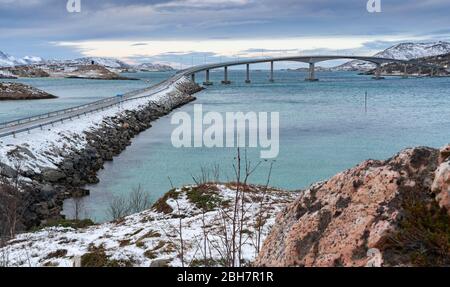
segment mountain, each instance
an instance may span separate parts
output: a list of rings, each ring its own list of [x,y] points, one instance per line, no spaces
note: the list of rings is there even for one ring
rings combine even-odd
[[[414,76],[450,76],[450,53],[434,56],[421,58],[417,58],[416,61],[420,62],[435,65],[441,68],[432,69],[429,67],[420,67],[416,65],[408,65],[406,68],[406,74]],[[405,68],[403,64],[395,63],[389,63],[381,67],[381,75],[389,75],[404,76]],[[375,75],[375,68],[367,71],[360,73],[366,75]]]
[[[49,60],[40,65],[47,67],[47,68],[69,70],[75,68],[75,67],[92,65],[92,64],[104,67],[112,72],[128,72],[145,71],[149,72],[160,71],[173,71],[174,69],[170,66],[162,64],[157,64],[147,63],[141,64],[134,66],[126,63],[120,60],[114,58],[98,57],[85,57],[72,60]]]
[[[136,70],[141,71],[153,72],[158,71],[173,71],[174,69],[174,68],[168,65],[162,64],[160,64],[144,63],[134,67]]]
[[[391,59],[406,60],[414,59],[440,55],[450,53],[450,43],[446,42],[440,41],[439,42],[423,43],[402,43],[391,47],[385,50],[374,55],[374,57],[391,58]],[[355,60],[346,63],[342,65],[332,68],[333,71],[365,71],[370,70],[375,68],[375,65],[367,62]]]
[[[175,70],[171,66],[163,64],[144,63],[137,65],[132,65],[128,64],[123,61],[114,58],[100,57],[84,57],[71,60],[44,60],[40,57],[28,56],[21,58],[17,58],[1,51],[0,52],[0,67],[11,67],[20,66],[35,65],[45,70],[52,69],[68,71],[67,70],[71,71],[77,68],[78,66],[95,65],[103,66],[112,72],[117,72],[144,71],[148,72],[163,71],[171,71]]]
[[[0,67],[11,67],[15,66],[26,65],[35,64],[43,62],[43,59],[39,57],[29,56],[27,56],[23,58],[16,58],[8,54],[1,51],[0,52]]]
[[[112,58],[100,57],[83,57],[85,58],[80,58],[68,61],[74,63],[75,63],[79,65],[89,65],[93,63],[97,65],[99,65],[109,69],[127,69],[131,67],[130,65],[120,60]]]

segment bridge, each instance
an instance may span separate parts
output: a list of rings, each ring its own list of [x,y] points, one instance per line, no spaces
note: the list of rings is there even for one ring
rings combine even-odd
[[[120,97],[113,97],[107,98],[91,103],[66,109],[20,119],[4,123],[0,123],[0,138],[10,136],[36,129],[43,129],[43,127],[59,123],[92,113],[104,110],[128,101],[149,97],[169,89],[175,82],[184,77],[190,77],[195,83],[195,74],[205,71],[206,75],[204,85],[206,86],[214,84],[210,80],[210,71],[214,69],[224,68],[224,78],[222,83],[226,85],[231,83],[228,76],[228,68],[233,66],[246,65],[246,83],[251,83],[250,74],[250,64],[266,63],[270,64],[270,77],[269,81],[274,82],[274,64],[278,62],[291,61],[305,63],[309,64],[309,72],[306,81],[317,81],[315,74],[315,64],[324,61],[343,59],[367,61],[376,64],[376,69],[374,79],[382,79],[381,74],[381,65],[389,63],[398,63],[404,65],[404,75],[407,76],[406,69],[408,65],[416,65],[420,67],[426,67],[432,70],[431,76],[440,67],[433,65],[416,61],[408,61],[374,57],[352,56],[294,56],[292,57],[276,57],[270,58],[248,59],[196,66],[180,71],[170,78],[156,85],[143,89],[127,93]]]
[[[195,75],[200,72],[206,72],[204,85],[206,86],[214,84],[210,80],[210,71],[214,69],[223,68],[224,70],[224,78],[221,84],[230,84],[231,82],[228,76],[228,67],[246,65],[246,83],[251,83],[250,74],[250,65],[255,64],[266,63],[270,64],[270,76],[269,81],[274,83],[274,66],[275,62],[299,62],[309,64],[308,75],[305,81],[317,81],[315,70],[316,70],[315,65],[320,62],[335,60],[357,60],[369,62],[376,65],[375,74],[373,78],[377,80],[382,79],[381,72],[381,68],[383,64],[396,63],[403,65],[404,69],[403,76],[407,78],[407,68],[409,65],[413,65],[421,67],[431,68],[432,76],[439,67],[431,64],[424,63],[414,60],[398,60],[386,58],[359,56],[340,56],[342,55],[322,56],[300,56],[280,57],[248,59],[196,66],[183,71],[185,74],[191,76],[192,80],[195,81]]]

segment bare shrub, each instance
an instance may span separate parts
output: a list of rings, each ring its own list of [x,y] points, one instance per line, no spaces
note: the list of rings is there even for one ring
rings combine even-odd
[[[112,220],[120,219],[134,213],[138,213],[148,209],[151,207],[152,203],[151,197],[149,193],[143,190],[140,184],[138,187],[133,189],[128,196],[122,196],[114,197],[110,202],[107,211],[107,213]]]
[[[23,228],[22,222],[24,214],[26,209],[29,205],[25,193],[23,193],[17,188],[12,185],[4,184],[0,184],[0,236],[8,238],[14,238],[17,232]]]
[[[246,149],[242,152],[239,147],[233,163],[234,181],[230,186],[234,191],[233,199],[227,205],[218,205],[215,209],[218,213],[216,222],[217,228],[210,230],[205,222],[206,214],[209,210],[196,206],[202,210],[202,238],[197,240],[197,244],[201,252],[202,258],[195,259],[196,264],[202,263],[207,266],[213,263],[228,267],[239,267],[244,265],[244,246],[247,245],[254,247],[255,253],[259,253],[262,242],[264,227],[266,224],[267,211],[269,207],[266,203],[267,199],[267,193],[273,167],[273,162],[271,162],[266,182],[258,194],[248,195],[254,190],[249,184],[251,176],[262,166],[263,160],[253,163],[249,160]],[[199,175],[192,178],[197,186],[206,186],[213,181],[219,183],[218,177],[219,171],[218,166],[209,169],[202,167]],[[213,249],[219,256],[219,260],[212,260],[211,249]],[[252,209],[252,215],[248,210]],[[254,216],[254,219],[250,218],[250,215]]]
[[[80,196],[77,196],[73,197],[73,206],[74,218],[76,221],[80,220],[83,215],[81,214],[86,212],[85,210],[84,197]]]
[[[133,189],[129,196],[128,202],[129,206],[129,210],[128,211],[132,213],[137,213],[141,212],[150,208],[152,203],[150,194],[144,191],[141,187],[141,185],[137,186],[139,187]]]
[[[117,220],[122,218],[128,215],[129,213],[129,207],[126,198],[120,196],[118,197],[114,197],[110,202],[108,207],[107,212],[109,216],[112,220]]]

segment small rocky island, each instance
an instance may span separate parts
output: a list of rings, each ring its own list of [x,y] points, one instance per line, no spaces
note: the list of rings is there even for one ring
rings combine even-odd
[[[85,79],[111,80],[138,80],[136,79],[121,76],[118,74],[109,70],[103,66],[95,64],[89,65],[80,66],[74,71],[67,74],[66,78]]]
[[[31,66],[33,65],[28,66],[22,65],[24,66],[20,66],[8,67],[0,68],[0,77],[2,73],[3,74],[6,75],[10,75],[10,78],[43,78],[50,77],[49,73],[48,73],[41,69],[37,67]]]
[[[7,100],[27,100],[48,99],[53,99],[57,97],[48,93],[38,89],[25,84],[8,82],[3,82],[5,83],[0,83],[0,101]]]

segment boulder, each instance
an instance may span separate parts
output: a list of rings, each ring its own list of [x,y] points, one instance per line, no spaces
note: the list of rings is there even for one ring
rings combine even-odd
[[[275,225],[267,238],[255,264],[259,266],[275,266],[279,267],[290,266],[386,266],[408,264],[387,252],[386,243],[399,228],[399,223],[405,213],[405,202],[413,195],[421,200],[424,206],[435,203],[431,191],[435,171],[438,165],[439,151],[429,148],[408,149],[385,161],[370,160],[337,175],[325,182],[314,185],[306,191],[283,211],[278,216]],[[444,173],[448,174],[449,169],[445,169]]]
[[[9,166],[0,162],[0,175],[8,178],[12,178],[16,176],[16,174],[17,174],[15,170]]]
[[[51,169],[47,169],[42,172],[42,178],[43,178],[45,182],[56,183],[65,178],[66,178],[66,174],[58,170]]]
[[[436,199],[438,202],[440,207],[445,208],[450,216],[450,146],[447,146],[441,149],[439,159],[440,165],[436,171],[434,181],[432,187],[432,192],[436,195]]]

